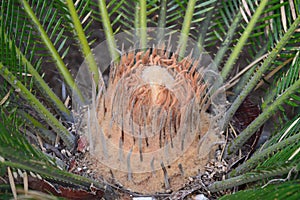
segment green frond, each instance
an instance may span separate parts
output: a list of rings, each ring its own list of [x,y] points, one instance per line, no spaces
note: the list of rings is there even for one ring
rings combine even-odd
[[[13,159],[14,156],[17,157],[30,160],[30,159],[34,159],[39,160],[46,162],[53,163],[53,161],[39,150],[35,149],[19,131],[19,127],[24,123],[14,110],[7,110],[6,111],[1,107],[0,120],[0,141],[1,145],[0,150],[0,154],[2,158]]]
[[[277,86],[276,85],[276,80],[280,78],[282,76],[284,77],[286,72],[285,72],[287,67],[290,63],[290,59],[294,59],[297,57],[296,55],[298,51],[296,46],[298,46],[300,39],[299,41],[300,34],[296,31],[288,41],[284,48],[273,62],[268,71],[266,74],[270,73],[271,75],[273,69],[278,71],[275,75],[273,75],[275,79],[275,81],[271,83],[271,87],[267,90],[269,90],[266,94],[264,98],[264,102],[263,107],[268,104],[273,100],[276,95]],[[267,39],[263,47],[257,52],[257,49],[261,48],[259,47],[254,45],[256,44],[264,44],[263,39],[254,42],[249,45],[252,48],[256,48],[256,55],[254,59],[255,59],[263,54],[272,50],[271,48],[273,48],[276,43],[276,41],[274,41],[273,34],[275,33],[269,33],[268,36],[269,39]],[[236,95],[240,93],[244,86],[250,78],[259,65],[260,64],[256,64],[248,73],[245,74],[235,87],[234,91]],[[265,80],[261,80],[259,84],[256,88],[260,87],[263,83],[267,84],[271,80],[267,80],[263,79]],[[281,70],[277,70],[278,69],[283,68],[281,67],[285,67],[285,68]],[[251,51],[251,49],[248,50]],[[280,37],[282,36],[277,36]],[[269,79],[272,77],[268,78]]]
[[[263,105],[262,106],[263,109],[269,104],[276,98],[286,91],[290,86],[300,79],[298,72],[300,71],[300,66],[299,51],[298,51],[293,58],[292,62],[285,67],[285,68],[281,70],[276,74],[275,79],[272,84],[270,88],[270,92],[266,95],[266,99]],[[288,99],[286,103],[291,106],[296,107],[300,106],[299,97],[300,94],[295,93],[290,99]],[[273,64],[277,66],[282,63],[278,61],[279,62],[277,62]],[[290,51],[290,55],[291,54],[295,53]]]
[[[147,4],[146,0],[139,0],[139,15],[140,21],[139,19],[140,28],[139,26],[140,30],[139,36],[140,38],[140,48],[145,49],[147,45]]]
[[[145,3],[147,3],[146,10],[147,8],[146,16],[147,14],[147,20],[146,18],[147,24],[147,26],[150,27],[156,27],[158,26],[157,19],[156,20],[157,16],[157,15],[160,11],[159,12],[160,7],[159,6],[161,2],[162,1],[156,0],[149,0]]]
[[[204,48],[203,48],[204,46],[205,38],[207,38],[207,34],[212,18],[214,13],[214,9],[215,9],[218,2],[215,2],[210,8],[210,10],[208,11],[204,20],[202,24],[201,22],[201,27],[197,28],[198,30],[199,28],[198,35],[198,46],[201,52]]]
[[[217,67],[221,64],[223,57],[224,59],[225,54],[229,47],[232,41],[235,34],[236,29],[237,29],[242,18],[242,14],[239,12],[235,17],[233,20],[233,21],[225,38],[220,47],[220,48],[214,58],[214,63],[216,66]]]
[[[227,112],[225,118],[225,126],[226,126],[233,115],[246,97],[254,88],[258,83],[258,82],[262,77],[263,73],[265,73],[269,68],[271,64],[276,58],[278,54],[292,36],[297,28],[300,21],[300,16],[298,16],[292,25],[289,29],[283,36],[266,59],[265,59],[263,63],[247,83],[243,90],[238,96],[233,103]]]
[[[39,174],[42,178],[71,185],[72,186],[77,186],[89,189],[90,185],[92,184],[100,189],[105,190],[110,189],[103,186],[102,183],[96,182],[87,178],[73,174],[67,172],[58,168],[55,163],[54,159],[47,156],[39,150],[35,149],[32,145],[28,143],[27,139],[19,133],[19,132],[15,127],[13,130],[6,127],[11,125],[10,123],[6,125],[2,122],[0,122],[0,129],[1,133],[0,138],[0,144],[1,142],[0,151],[1,159],[0,163],[0,167],[5,166],[11,167],[15,169],[19,169],[27,171],[28,173],[33,172],[33,174]],[[6,117],[1,112],[1,118]]]
[[[205,1],[201,2],[201,1],[196,2],[192,19],[191,24],[191,28],[190,37],[194,39],[195,40],[200,40],[200,37],[202,41],[199,48],[203,48],[204,44],[204,41],[206,37],[206,34],[208,30],[214,11],[218,2],[217,0],[211,0],[209,1]]]
[[[7,49],[5,51],[7,55],[0,53],[0,61],[5,65],[10,67],[12,71],[17,76],[19,80],[23,82],[25,86],[28,84],[30,89],[33,87],[32,82],[33,81],[43,96],[50,102],[51,102],[54,109],[66,119],[69,120],[73,120],[70,112],[58,97],[54,93],[43,79],[35,68],[31,63],[25,56],[16,46],[14,40],[10,40],[4,32],[2,25],[1,30],[0,36],[1,36],[0,42],[3,49]],[[27,79],[29,74],[31,78],[30,82]],[[16,71],[13,69],[18,69]]]
[[[111,1],[109,5],[109,10],[110,8],[112,13],[116,12],[116,14],[114,15],[120,16],[118,21],[113,21],[114,27],[115,27],[114,30],[117,30],[117,27],[120,26],[124,31],[125,29],[130,30],[134,27],[135,29],[139,28],[139,23],[135,23],[135,21],[139,21],[140,20],[138,16],[140,15],[136,13],[139,12],[139,4],[137,0],[128,1],[124,0],[120,1]],[[113,16],[111,13],[110,16]],[[129,20],[132,19],[134,20]]]
[[[99,3],[96,4],[95,2],[91,1],[92,7],[92,16],[95,20],[100,22],[103,24],[106,19],[110,19],[110,23],[112,28],[113,35],[119,33],[122,29],[122,31],[136,29],[140,28],[139,19],[140,21],[139,12],[140,8],[138,0],[123,0],[119,1],[115,0],[113,0],[106,3],[105,1],[106,7],[107,17],[103,19],[102,12],[103,12],[101,7],[98,11],[98,9],[93,9],[94,6],[98,7]],[[146,6],[148,11],[147,13],[145,14],[150,16],[154,15],[155,11],[153,11],[153,7],[155,10],[159,7],[153,5],[157,3],[157,1],[153,0],[155,1],[149,1]],[[151,23],[152,20],[148,17],[147,22]],[[103,29],[105,30],[105,28],[103,25]]]
[[[11,30],[6,32],[6,28],[7,24],[1,23],[0,43],[2,48],[0,56],[1,70],[1,74],[7,82],[2,80],[4,87],[1,87],[4,93],[9,92],[4,88],[14,88],[17,93],[16,94],[12,93],[14,103],[12,106],[17,103],[24,102],[17,96],[19,95],[26,100],[24,103],[28,103],[28,101],[43,118],[47,118],[50,126],[56,126],[59,132],[66,134],[65,140],[67,138],[70,143],[73,139],[68,138],[70,136],[68,132],[65,127],[61,125],[58,121],[41,103],[34,95],[34,90],[32,90],[33,85],[32,85],[30,80],[26,80],[29,74],[35,82],[35,85],[48,100],[53,103],[52,105],[61,116],[68,120],[72,119],[70,112],[60,100],[53,92],[45,82],[39,74],[36,69],[29,60],[33,61],[33,57],[30,57],[28,60],[18,47],[15,41],[18,41],[14,36],[15,33]],[[1,9],[1,18],[5,17],[4,10]],[[9,69],[6,68],[2,65],[9,66]],[[14,37],[11,39],[7,36]],[[21,29],[25,30],[25,26]],[[31,43],[26,43],[27,46]],[[16,106],[21,108],[22,106]],[[25,54],[27,51],[25,49]],[[11,86],[8,85],[9,82]],[[39,63],[39,60],[36,62]],[[32,35],[29,37],[33,37]]]
[[[74,7],[78,16],[79,21],[80,20],[83,31],[86,33],[86,39],[90,42],[89,38],[89,34],[87,32],[90,27],[90,26],[94,19],[93,18],[93,8],[95,7],[94,3],[90,0],[86,0],[82,1],[77,1],[74,3]],[[67,31],[72,33],[75,34],[74,31],[77,32],[74,29],[74,20],[73,20],[71,15],[70,14],[70,10],[68,9],[68,5],[62,0],[53,0],[53,5],[56,10],[56,11],[60,17],[61,16],[63,22],[61,23],[66,24],[68,24],[64,27],[68,30]]]
[[[208,186],[209,191],[214,192],[215,192],[227,189],[238,186],[243,185],[247,183],[252,183],[256,182],[260,184],[260,185],[264,183],[263,181],[269,178],[273,178],[287,174],[291,171],[297,169],[297,165],[298,163],[293,162],[291,163],[286,163],[282,165],[274,166],[266,168],[262,168],[246,173],[242,174],[242,175],[230,178],[223,181],[219,181],[215,182]]]
[[[59,31],[59,26],[54,25],[50,26],[51,21],[61,21],[56,19],[56,12],[53,13],[52,9],[47,8],[46,3],[41,3],[41,1],[35,2],[30,4],[25,0],[20,0],[20,3],[23,7],[25,11],[29,18],[28,23],[33,25],[32,29],[36,30],[46,48],[49,52],[53,60],[55,60],[54,64],[55,64],[58,70],[64,79],[69,88],[73,91],[73,95],[77,97],[79,102],[80,101],[84,102],[84,99],[80,91],[75,83],[73,78],[70,73],[62,59],[58,51],[54,46],[60,41],[57,39],[52,42],[49,36],[54,35],[53,32],[58,30],[58,35],[61,35],[64,28]],[[47,17],[43,16],[42,13],[51,18],[49,24],[46,24]],[[38,5],[45,5],[39,9]],[[52,30],[48,28],[46,27],[52,27]],[[38,14],[36,9],[40,12]]]
[[[291,96],[292,95],[299,91],[300,87],[300,80],[298,80],[290,87],[270,105],[269,105],[267,109],[262,112],[246,129],[241,132],[239,136],[230,143],[227,150],[227,153],[232,155],[234,153],[239,149],[240,149],[243,144],[260,128],[274,113],[280,109],[280,105],[281,107]]]
[[[109,52],[111,56],[112,60],[116,60],[119,56],[116,50],[117,48],[114,37],[112,27],[110,21],[109,15],[106,7],[106,3],[105,0],[98,0],[98,5],[102,19],[102,23],[107,42],[107,45],[109,49]]]
[[[65,142],[69,149],[73,149],[75,142],[75,137],[68,131],[66,127],[61,124],[55,117],[28,89],[11,73],[7,67],[5,67],[1,62],[0,64],[0,75],[19,93],[22,98],[26,99],[27,102],[40,116],[43,119],[51,126],[56,133],[60,135],[63,141]]]
[[[36,59],[39,55],[44,55],[44,59],[49,60],[49,54],[45,52],[47,48],[40,46],[41,39],[40,35],[35,32],[33,28],[29,18],[22,8],[18,1],[14,0],[10,0],[6,1],[3,1],[1,6],[2,18],[7,19],[3,22],[6,33],[11,39],[16,41],[16,45],[23,53],[30,62],[37,61],[29,59],[31,54],[35,55],[32,58]],[[54,44],[60,54],[62,55],[66,53],[67,49],[63,44],[66,44],[67,37],[64,29],[61,29],[62,25],[62,20],[54,9],[53,3],[48,3],[41,1],[32,1],[33,9],[40,11],[37,18],[41,23],[44,27],[50,39]],[[35,66],[35,62],[31,64]],[[38,69],[38,66],[35,67]]]
[[[187,1],[169,1],[168,3],[167,1],[166,16],[166,22],[165,27],[168,29],[172,29],[179,30],[180,26],[182,25],[185,13],[185,9],[187,5]]]
[[[264,145],[264,149],[279,142],[284,139],[286,139],[294,135],[300,131],[300,114],[298,114],[292,119],[287,122],[286,123],[280,131],[275,135]]]
[[[296,143],[293,143],[287,147],[280,151],[279,151],[275,154],[266,160],[262,163],[261,162],[260,166],[256,168],[258,168],[271,166],[283,164],[290,161],[291,160],[297,160],[299,163],[300,154],[298,153],[300,146],[299,142],[294,142]],[[299,133],[300,132],[296,133],[299,134]]]
[[[247,25],[250,19],[253,19],[253,16],[258,7],[258,4],[251,1],[245,1],[241,2],[233,1],[229,1],[226,3],[222,2],[220,10],[219,15],[215,14],[211,21],[217,22],[218,27],[212,23],[214,34],[208,31],[207,38],[213,38],[214,44],[219,40],[222,44],[217,56],[216,57],[218,67],[220,67],[220,60],[224,61],[229,55],[232,56],[233,47],[238,44],[240,35],[244,34]],[[248,38],[244,49],[247,49],[247,57],[238,58],[238,62],[241,60],[246,63],[250,64],[251,60],[258,58],[273,48],[275,43],[279,41],[279,39],[283,33],[277,30],[282,30],[280,21],[281,19],[281,9],[284,5],[288,9],[290,9],[289,13],[293,12],[288,2],[278,3],[278,0],[268,1],[265,9],[262,12],[261,17],[257,20],[256,24]],[[239,21],[238,26],[233,26],[233,19],[237,17],[237,13],[241,14],[243,20]],[[286,27],[288,28],[296,18],[290,19]],[[244,78],[239,85],[245,85],[245,81],[249,78]],[[238,85],[238,89],[235,91],[239,94],[240,90]],[[231,36],[230,40],[227,39]],[[234,34],[230,34],[231,31]]]
[[[180,49],[179,51],[179,55],[182,59],[184,57],[186,53],[186,49],[188,38],[190,32],[192,20],[193,15],[195,8],[196,0],[190,0],[188,3],[187,8],[185,12],[185,14],[183,24],[181,29],[180,36],[179,40],[178,45]]]
[[[51,144],[53,144],[55,143],[56,135],[46,127],[40,122],[32,116],[24,111],[20,109],[18,109],[17,112],[18,115],[23,118],[26,124],[26,129],[33,132],[36,135],[40,136],[42,139]]]
[[[274,1],[269,1],[266,7],[257,23],[253,30],[253,32],[249,38],[247,46],[247,55],[250,60],[256,57],[256,58],[271,50],[291,25],[298,15],[294,8],[295,2],[290,1],[290,2],[285,1],[279,2],[276,0],[272,0]],[[248,6],[250,14],[253,9],[252,1],[247,1]],[[251,17],[251,15],[247,15],[244,11],[244,18]],[[260,55],[257,54],[258,50],[260,51]]]
[[[166,3],[165,16],[166,16],[165,23],[165,28],[170,29],[178,30],[183,29],[179,27],[189,26],[190,28],[189,32],[184,31],[186,35],[196,40],[197,40],[200,34],[204,34],[203,30],[205,21],[204,20],[208,17],[206,16],[212,15],[213,8],[217,7],[216,6],[217,2],[216,0],[211,0],[203,2],[199,1],[195,1],[193,6],[188,4],[194,1],[170,1]],[[188,20],[184,22],[184,17],[187,16],[187,12],[190,19],[185,19]],[[204,39],[204,35],[200,35],[203,37]]]
[[[13,168],[20,169],[24,170],[28,172],[33,172],[40,175],[43,178],[47,180],[55,181],[63,184],[67,184],[74,187],[81,187],[87,189],[93,184],[95,186],[100,189],[105,189],[103,184],[102,183],[94,181],[85,177],[73,174],[66,171],[53,166],[49,165],[42,161],[32,159],[30,160],[22,160],[22,157],[12,157],[13,161],[14,162],[8,161],[0,162],[0,165],[8,166]]]
[[[288,182],[277,184],[270,184],[265,187],[261,188],[257,188],[249,190],[245,190],[239,191],[233,194],[224,196],[219,199],[221,200],[230,200],[251,199],[262,199],[267,200],[282,199],[295,200],[300,198],[300,195],[298,191],[299,191],[300,187],[299,181],[286,181]]]
[[[209,21],[208,25],[205,38],[203,39],[203,43],[202,45],[204,48],[214,46],[214,45],[222,43],[226,41],[225,37],[228,37],[227,34],[228,31],[232,31],[236,34],[231,36],[231,37],[235,36],[235,38],[238,32],[234,30],[240,26],[240,24],[234,28],[234,19],[237,18],[240,8],[240,1],[233,0],[231,1],[216,1],[218,2],[211,4],[216,8],[212,10],[210,22]],[[231,43],[235,41],[231,39],[225,43]],[[198,24],[202,27],[202,23]],[[201,37],[205,37],[202,35],[198,36]],[[206,24],[204,20],[203,25]]]
[[[56,3],[57,10],[60,10],[59,14],[63,16],[64,21],[68,24],[66,27],[69,27],[69,31],[75,36],[75,40],[77,43],[83,55],[82,55],[85,59],[87,65],[90,72],[93,76],[95,83],[98,83],[99,81],[103,82],[103,78],[99,72],[97,64],[93,54],[89,45],[88,38],[85,32],[86,32],[88,28],[92,21],[92,19],[90,16],[92,12],[90,6],[90,1],[78,1],[76,5],[70,0],[65,1],[57,0]]]
[[[166,21],[167,5],[167,0],[162,0],[160,4],[160,9],[158,17],[158,23],[157,27],[158,27],[157,39],[159,40],[164,37],[165,32],[164,29],[165,31]]]
[[[222,79],[226,79],[228,76],[234,65],[236,60],[238,59],[239,55],[241,52],[241,50],[245,44],[251,33],[258,20],[262,13],[264,9],[267,4],[268,0],[262,1],[261,1],[259,5],[248,24],[238,42],[234,48],[222,70],[221,75],[224,78]]]
[[[300,147],[300,137],[299,132],[300,128],[299,124],[300,124],[299,120],[300,114],[292,120],[283,127],[281,131],[280,131],[265,144],[262,149],[258,150],[252,157],[234,170],[230,174],[230,176],[234,176],[242,174],[251,170],[254,168],[267,165],[270,166],[277,164],[284,163],[290,160],[299,159],[297,155],[296,159],[295,156],[291,157],[295,151]]]
[[[18,47],[23,49],[26,44],[34,46],[35,44],[29,42],[33,41],[32,37],[32,33],[24,22],[19,22],[27,19],[25,15],[19,9],[15,8],[15,4],[11,1],[4,3],[4,0],[1,5],[1,14],[0,18],[1,28],[1,49],[2,47],[1,54],[1,62],[6,65],[11,66],[11,71],[16,75],[17,75],[20,80],[23,80],[24,84],[28,84],[29,79],[26,75],[27,73],[27,69],[21,65],[20,61],[17,57],[15,48]],[[24,38],[24,41],[19,41],[15,39],[17,35],[14,31],[15,27],[19,28],[21,38]],[[9,46],[9,39],[7,35],[11,37],[11,46]],[[25,52],[27,52],[29,48],[25,48]],[[25,76],[22,75],[24,72]]]

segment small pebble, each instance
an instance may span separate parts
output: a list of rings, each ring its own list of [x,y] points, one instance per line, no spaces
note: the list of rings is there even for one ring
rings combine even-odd
[[[194,195],[193,200],[209,200],[206,196],[202,194],[199,194],[195,196]]]
[[[155,198],[151,197],[133,197],[133,200],[155,200]]]
[[[66,150],[66,153],[68,157],[71,157],[73,155],[69,152],[71,151]]]

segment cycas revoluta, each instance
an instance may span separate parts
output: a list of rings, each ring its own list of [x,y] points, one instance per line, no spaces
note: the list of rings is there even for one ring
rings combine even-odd
[[[272,196],[264,196],[265,191],[271,193],[275,188],[283,198],[300,198],[297,193],[299,162],[299,104],[300,100],[299,45],[300,2],[296,0],[227,1],[211,0],[202,2],[194,0],[186,1],[123,1],[85,0],[73,2],[72,0],[55,0],[50,2],[37,0],[6,0],[1,2],[0,23],[0,41],[1,107],[0,166],[3,186],[0,193],[3,197],[15,195],[14,182],[27,188],[18,177],[12,177],[10,171],[31,174],[30,178],[39,176],[44,180],[92,192],[91,184],[98,189],[95,195],[111,198],[121,192],[115,188],[118,183],[118,175],[108,169],[108,176],[117,175],[111,184],[95,179],[90,176],[76,175],[68,172],[67,165],[72,166],[62,154],[59,161],[60,152],[71,152],[69,156],[73,158],[84,137],[79,139],[80,131],[93,133],[93,122],[97,122],[107,130],[119,129],[117,135],[110,136],[118,148],[117,155],[127,152],[123,157],[126,170],[125,181],[134,181],[133,165],[128,164],[132,153],[136,153],[139,160],[145,160],[145,148],[152,145],[160,147],[167,143],[171,145],[173,132],[183,136],[190,129],[200,130],[198,120],[213,113],[211,100],[222,88],[227,92],[226,113],[221,116],[222,122],[214,129],[221,139],[212,141],[218,144],[212,150],[221,153],[216,157],[226,168],[219,177],[212,172],[208,181],[190,193],[212,192],[211,198],[219,197],[226,193],[232,194],[223,199],[245,198],[252,195],[264,198],[272,198]],[[258,100],[261,110],[260,114],[234,135],[236,127],[231,126],[231,121],[236,112],[242,112],[248,109],[243,103],[246,98]],[[83,79],[78,79],[70,73],[66,58],[74,49],[82,54],[88,75],[89,91],[82,90],[86,85],[81,85]],[[224,81],[214,82],[209,88],[200,68],[195,69],[196,63],[206,51],[212,58],[212,72],[220,71],[220,78]],[[162,174],[157,180],[162,180],[161,185],[146,193],[156,193],[158,188],[173,189],[175,195],[179,187],[172,188],[173,182],[171,169],[175,167],[165,162],[157,162]],[[173,31],[180,32],[170,52],[166,43],[149,46],[148,27],[158,28],[154,38],[161,38]],[[188,164],[192,159],[183,158],[176,165],[174,174],[201,177],[193,180],[203,180],[204,171],[190,173],[184,173],[200,166],[197,162]],[[247,149],[248,140],[268,121],[274,128],[264,127],[272,135],[258,148]],[[106,46],[101,52],[107,55],[109,63],[103,68],[103,58],[99,57],[94,47],[100,43],[89,36],[95,31],[94,25],[100,27],[105,36]],[[49,77],[47,67],[59,73],[63,91],[61,96],[50,88],[55,86],[47,83],[44,78]],[[168,85],[168,73],[178,85],[177,89],[183,88],[180,94],[191,102],[192,107],[186,106],[186,112],[182,109],[180,99],[173,87]],[[128,43],[132,49],[122,47],[116,35],[122,32],[136,36],[138,43]],[[153,128],[157,128],[156,143],[147,139],[148,135],[142,140],[127,132],[138,133],[151,133]],[[87,112],[78,113],[73,111],[81,111],[83,105],[89,105]],[[90,130],[78,125],[82,119]],[[109,130],[102,135],[109,141]],[[28,180],[22,177],[34,189],[32,180]],[[192,48],[188,48],[191,39],[195,42]],[[154,172],[150,162],[148,174]],[[97,111],[97,116],[90,116],[92,110]],[[90,146],[90,151],[96,150],[99,146]],[[108,83],[103,77],[108,74],[109,78]],[[194,155],[188,148],[185,153]],[[232,188],[241,190],[234,194]],[[243,154],[236,154],[240,148]],[[276,180],[286,181],[286,183],[276,182]],[[181,136],[180,142],[186,140]],[[191,181],[191,185],[195,186],[195,182]],[[160,74],[165,76],[157,79]],[[111,121],[116,127],[110,126]],[[179,184],[189,183],[184,181]],[[72,106],[68,94],[72,101]]]

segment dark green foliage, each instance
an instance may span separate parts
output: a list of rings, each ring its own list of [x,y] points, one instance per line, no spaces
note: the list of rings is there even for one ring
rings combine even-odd
[[[267,186],[263,188],[248,190],[240,191],[236,193],[231,195],[227,195],[219,199],[224,200],[230,200],[251,199],[261,199],[266,200],[283,199],[296,200],[300,198],[300,192],[299,194],[300,185],[298,181],[287,181],[289,182],[278,184],[270,184]]]

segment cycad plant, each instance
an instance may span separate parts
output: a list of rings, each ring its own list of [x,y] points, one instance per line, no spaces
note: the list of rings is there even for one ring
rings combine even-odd
[[[1,113],[0,130],[0,199],[17,198],[53,199],[57,196],[73,199],[101,199],[121,199],[145,195],[165,199],[188,199],[195,195],[203,194],[209,198],[235,199],[239,198],[274,199],[299,199],[300,121],[300,60],[299,56],[300,32],[300,0],[226,0],[190,1],[142,0],[137,1],[71,0],[2,0],[0,6],[0,71],[1,77],[0,96]],[[139,161],[146,160],[144,147],[172,145],[172,132],[182,136],[177,148],[183,147],[189,132],[196,133],[197,138],[195,147],[175,161],[178,174],[171,172],[174,167],[166,161],[157,163],[160,171],[156,173],[154,162],[150,162],[149,179],[136,183],[131,156],[136,151]],[[86,150],[105,149],[104,141],[114,140],[119,148],[117,154],[128,153],[118,161],[126,167],[125,178],[112,169],[100,167],[94,163],[90,164],[94,159],[92,154],[85,153]],[[218,137],[206,137],[213,145],[203,166],[199,167],[197,156],[203,152],[203,135],[196,132],[205,119],[201,115],[210,116],[213,106],[225,108],[225,113],[219,112],[217,127],[213,127]],[[158,128],[161,134],[157,136],[157,143],[147,139],[136,139],[134,134],[132,143],[125,142],[127,132],[137,133],[153,131],[153,127]],[[204,55],[211,57],[210,69],[217,77],[210,86],[205,80],[205,65],[197,67]],[[83,90],[82,82],[85,78],[76,79],[76,72],[81,64],[72,62],[75,57],[84,63],[84,72],[90,84],[89,91]],[[218,106],[212,99],[217,96],[225,90],[227,102]],[[191,107],[181,108],[182,103],[175,91],[181,91],[182,96],[193,103]],[[176,87],[169,86],[170,74],[178,80]],[[135,86],[140,80],[149,82],[137,90]],[[179,33],[172,39],[172,45],[162,42],[162,38],[169,42],[173,33]],[[155,189],[145,191],[134,186],[143,184],[144,188],[150,187]],[[115,137],[113,123],[118,124],[119,134]],[[59,79],[48,83],[53,74],[59,74]],[[150,41],[149,30],[157,42],[154,46]],[[105,48],[94,48],[105,39]],[[123,108],[125,104],[130,107],[129,113]],[[100,127],[90,125],[99,121]],[[157,80],[159,85],[149,84]],[[181,185],[174,187],[178,179]],[[127,40],[130,46],[125,48]],[[105,113],[110,113],[108,120]],[[148,125],[156,122],[156,126]]]

